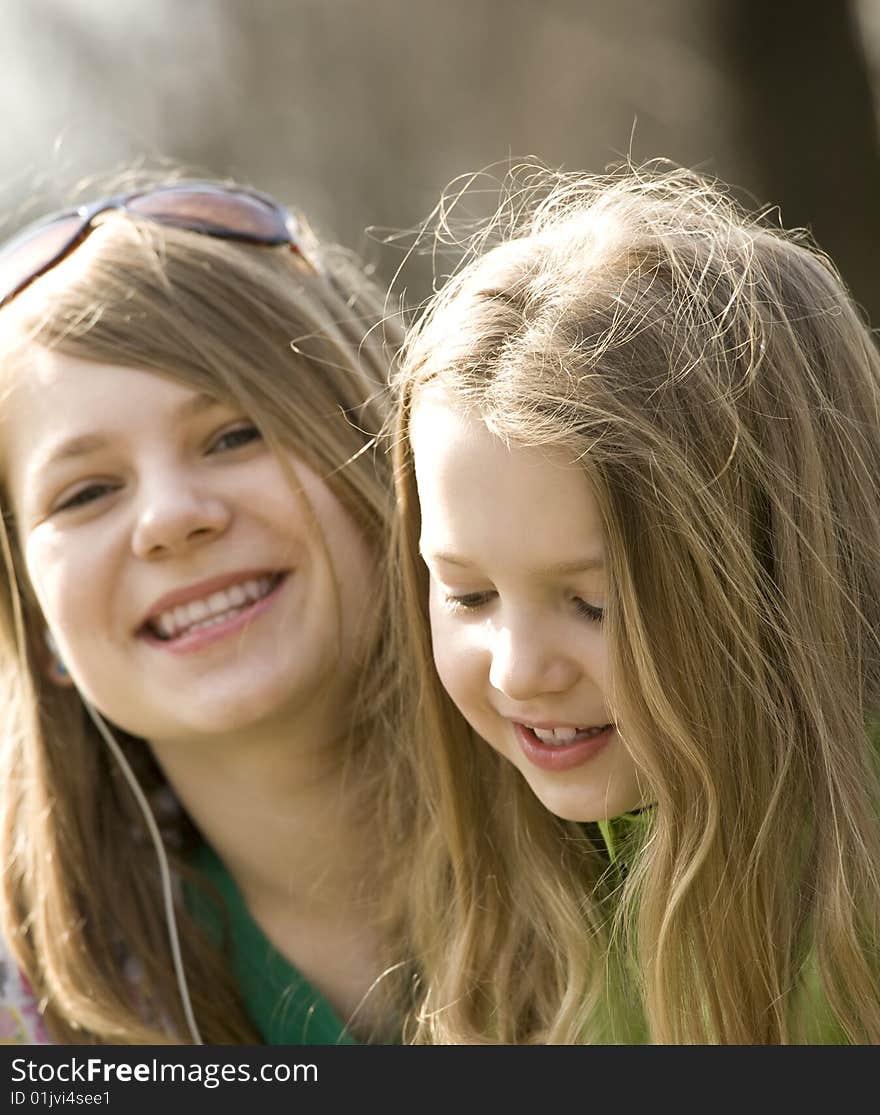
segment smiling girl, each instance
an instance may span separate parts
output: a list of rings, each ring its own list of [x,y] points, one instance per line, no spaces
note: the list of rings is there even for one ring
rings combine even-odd
[[[223,182],[170,182],[45,220],[0,251],[0,447],[6,573],[2,596],[2,920],[9,952],[3,973],[12,1029],[29,1038],[29,1018],[13,1002],[29,988],[43,1028],[59,1042],[224,1042],[325,1043],[393,1039],[402,1007],[402,976],[383,974],[397,958],[401,905],[395,834],[406,829],[406,793],[392,799],[391,754],[383,728],[388,694],[381,567],[391,485],[383,457],[372,450],[394,336],[372,286],[340,250],[320,246],[296,218],[270,198]]]
[[[434,902],[424,939],[442,929],[424,977],[418,1041],[759,1043],[880,1041],[880,788],[870,727],[880,708],[880,364],[871,334],[828,261],[805,241],[742,213],[720,188],[688,172],[644,172],[594,179],[560,177],[499,243],[477,252],[429,305],[407,342],[399,380],[398,466],[401,558],[411,661],[426,663],[417,681],[426,794],[446,833],[416,882]]]

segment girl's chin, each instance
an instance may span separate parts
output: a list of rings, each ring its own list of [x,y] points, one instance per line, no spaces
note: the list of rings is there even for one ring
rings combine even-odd
[[[563,820],[579,823],[589,823],[608,819],[604,814],[604,810],[577,802],[560,801],[554,798],[539,797],[539,801],[551,813]]]
[[[526,777],[529,787],[544,807],[560,819],[580,823],[587,823],[609,820],[643,807],[643,801],[638,793],[617,796],[608,793],[607,785],[600,787],[548,786],[545,781]]]
[[[241,742],[244,737],[275,729],[283,731],[289,716],[285,716],[286,703],[275,698],[259,699],[259,695],[252,692],[236,700],[229,693],[222,700],[205,697],[199,701],[184,702],[179,699],[172,705],[166,701],[156,707],[174,708],[174,717],[143,717],[121,716],[108,718],[129,734],[149,740],[156,747],[179,746],[189,743],[198,745],[215,741],[234,740]]]

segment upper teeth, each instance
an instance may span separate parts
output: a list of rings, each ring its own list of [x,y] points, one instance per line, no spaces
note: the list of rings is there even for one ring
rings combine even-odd
[[[151,622],[158,633],[165,638],[173,638],[193,629],[221,622],[237,610],[264,597],[277,584],[277,576],[267,576],[251,579],[215,592],[204,598],[191,601],[168,610],[153,618]]]
[[[542,742],[553,745],[561,745],[571,743],[578,735],[588,737],[596,735],[605,730],[607,725],[589,728],[564,727],[544,729],[526,725]]]

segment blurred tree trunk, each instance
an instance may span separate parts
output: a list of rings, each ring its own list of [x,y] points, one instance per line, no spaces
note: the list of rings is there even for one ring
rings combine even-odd
[[[719,4],[722,45],[741,95],[741,143],[753,166],[751,188],[761,202],[779,204],[784,225],[809,227],[820,246],[833,258],[856,299],[875,327],[880,326],[880,150],[867,62],[852,4],[838,0],[738,0]]]

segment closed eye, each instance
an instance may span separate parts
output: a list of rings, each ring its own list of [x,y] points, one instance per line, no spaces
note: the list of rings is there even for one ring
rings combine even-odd
[[[577,611],[586,618],[592,622],[601,623],[604,617],[604,609],[589,604],[579,597],[574,597],[573,602]]]
[[[261,431],[252,423],[246,422],[227,429],[211,442],[208,453],[220,453],[232,451],[262,439]]]
[[[444,601],[447,608],[452,611],[472,612],[487,605],[496,595],[493,589],[480,592],[457,595],[448,593],[444,594]]]

